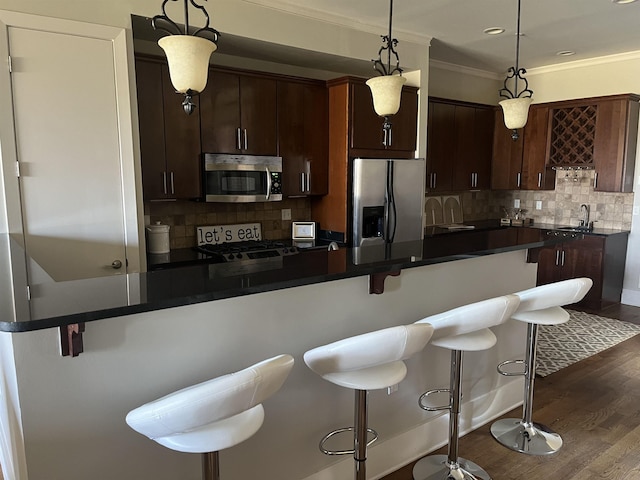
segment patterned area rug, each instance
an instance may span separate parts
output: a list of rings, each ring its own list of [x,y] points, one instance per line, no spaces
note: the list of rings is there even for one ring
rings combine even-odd
[[[567,309],[571,319],[563,324],[551,326],[540,326],[539,331],[537,350],[537,362],[536,373],[543,377],[611,347],[640,333],[640,326],[631,323]]]

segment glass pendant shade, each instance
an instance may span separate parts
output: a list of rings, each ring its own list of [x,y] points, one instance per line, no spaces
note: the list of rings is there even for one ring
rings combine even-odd
[[[176,91],[184,94],[190,91],[199,93],[203,91],[207,82],[210,55],[218,48],[216,44],[204,38],[190,35],[170,35],[162,38],[157,42],[164,51],[168,62],[171,81]]]
[[[399,75],[382,75],[382,76],[370,78],[366,83],[371,90],[373,99],[374,109],[379,116],[388,116],[396,114],[399,111],[402,88],[407,79]]]
[[[515,130],[525,127],[528,117],[528,113],[529,107],[532,102],[532,98],[528,97],[522,97],[520,98],[513,98],[500,101],[499,103],[503,110],[505,124],[508,129]]]

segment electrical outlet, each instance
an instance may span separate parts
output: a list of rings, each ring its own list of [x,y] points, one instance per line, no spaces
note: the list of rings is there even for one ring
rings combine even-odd
[[[514,202],[514,208],[520,208],[520,199],[515,199]]]
[[[398,384],[394,384],[396,385],[389,386],[387,390],[388,395],[390,395],[395,392],[398,391]]]
[[[282,209],[281,212],[281,219],[284,220],[291,220],[291,209]]]
[[[537,210],[541,210],[542,208],[542,201],[539,201],[539,200],[535,202],[535,209]]]

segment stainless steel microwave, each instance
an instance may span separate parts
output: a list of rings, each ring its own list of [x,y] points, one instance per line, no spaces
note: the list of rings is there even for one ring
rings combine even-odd
[[[206,202],[228,202],[233,203],[278,201],[282,200],[282,158],[275,156],[262,156],[204,153],[204,172],[203,176],[205,197]]]

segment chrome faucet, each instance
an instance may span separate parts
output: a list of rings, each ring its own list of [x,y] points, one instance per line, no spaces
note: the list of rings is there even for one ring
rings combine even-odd
[[[582,217],[579,221],[579,225],[587,227],[591,224],[589,224],[590,210],[589,206],[583,203],[580,207],[580,216]]]

